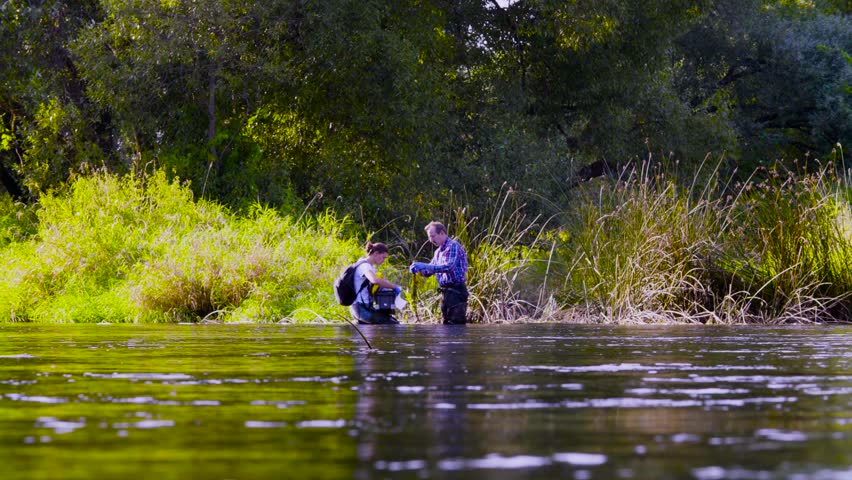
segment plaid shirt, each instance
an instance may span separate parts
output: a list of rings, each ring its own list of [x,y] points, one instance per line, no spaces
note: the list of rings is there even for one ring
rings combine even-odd
[[[441,287],[455,283],[466,284],[466,273],[468,269],[468,262],[465,250],[460,243],[448,237],[442,246],[435,251],[431,264],[432,266],[432,272],[436,274],[438,283]]]

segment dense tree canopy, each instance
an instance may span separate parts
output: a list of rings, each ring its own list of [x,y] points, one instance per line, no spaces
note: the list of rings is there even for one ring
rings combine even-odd
[[[583,166],[619,164],[651,153],[671,154],[686,164],[699,162],[710,152],[746,166],[807,156],[823,156],[852,137],[852,8],[849,1],[739,0],[615,0],[575,2],[556,0],[208,0],[9,1],[0,4],[0,183],[12,196],[29,200],[75,176],[99,167],[114,171],[162,169],[190,181],[196,192],[237,206],[250,201],[292,206],[322,193],[321,204],[372,218],[398,213],[424,213],[447,199],[450,191],[474,203],[494,195],[504,183],[557,202]]]

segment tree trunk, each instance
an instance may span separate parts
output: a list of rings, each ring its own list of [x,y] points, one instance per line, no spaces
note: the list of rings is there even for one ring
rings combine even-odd
[[[217,174],[218,174],[221,166],[219,156],[215,145],[216,129],[215,90],[216,92],[216,71],[215,67],[211,67],[208,86],[209,92],[207,108],[208,116],[208,140],[210,147],[210,152],[213,158],[214,167]]]

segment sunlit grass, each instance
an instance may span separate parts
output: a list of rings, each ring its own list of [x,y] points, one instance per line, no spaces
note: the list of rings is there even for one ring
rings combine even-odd
[[[846,192],[848,180],[836,174],[832,164],[810,173],[787,171],[776,168],[765,171],[765,179],[758,183],[745,185],[743,199],[731,208],[741,220],[734,223],[728,234],[725,268],[731,275],[737,287],[754,293],[754,311],[769,321],[815,321],[829,319],[848,319],[852,311],[849,297],[852,286],[852,214]]]
[[[340,266],[359,254],[355,240],[341,238],[345,222],[323,214],[301,222],[268,208],[258,207],[239,217],[218,204],[194,199],[188,187],[169,181],[160,173],[144,179],[103,175],[78,179],[67,191],[45,196],[40,201],[38,230],[31,239],[10,243],[3,253],[0,280],[0,314],[7,320],[53,322],[195,321],[200,319],[253,321],[306,320],[335,316],[339,312],[329,287]]]
[[[558,255],[565,280],[559,288],[561,295],[573,309],[597,322],[635,322],[648,323],[676,321],[696,322],[705,321],[708,314],[706,300],[711,294],[705,268],[707,260],[717,247],[715,240],[725,211],[712,197],[718,187],[716,173],[706,175],[710,183],[695,184],[689,189],[682,187],[657,164],[646,162],[623,172],[617,180],[603,183],[596,189],[579,198],[574,209],[566,212],[567,219],[559,237]]]
[[[448,233],[462,243],[467,252],[469,266],[467,281],[469,293],[467,321],[478,323],[537,321],[551,319],[558,306],[547,288],[548,264],[551,243],[548,238],[547,221],[538,217],[528,218],[520,195],[506,187],[495,200],[490,210],[471,216],[465,207],[454,206],[446,212]],[[434,277],[426,279],[417,276],[408,285],[414,296],[412,321],[441,323],[440,305],[441,299]]]
[[[559,264],[565,279],[560,291],[570,313],[588,320],[609,323],[656,323],[683,322],[724,323],[847,320],[851,311],[848,292],[852,291],[852,231],[847,178],[836,176],[831,165],[806,174],[782,173],[776,170],[757,172],[760,179],[736,185],[723,185],[716,170],[705,176],[699,172],[689,187],[682,186],[666,168],[646,162],[610,182],[603,182],[594,194],[588,194],[566,214],[569,218],[560,234]]]

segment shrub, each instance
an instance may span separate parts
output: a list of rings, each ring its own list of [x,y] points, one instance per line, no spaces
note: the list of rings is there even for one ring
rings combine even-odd
[[[202,319],[267,321],[284,319],[299,320],[329,318],[340,313],[329,285],[341,267],[359,255],[356,241],[341,238],[347,222],[325,213],[302,221],[256,205],[244,216],[237,216],[215,203],[193,199],[190,189],[159,172],[147,177],[100,174],[74,180],[67,189],[43,196],[37,213],[39,222],[34,237],[11,243],[0,261],[0,312],[10,320],[49,321],[165,321]]]

